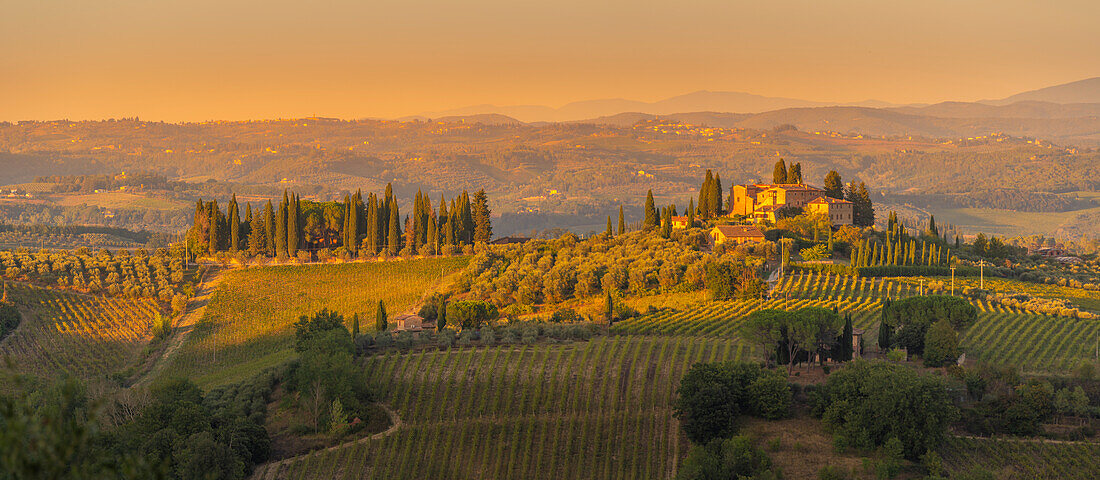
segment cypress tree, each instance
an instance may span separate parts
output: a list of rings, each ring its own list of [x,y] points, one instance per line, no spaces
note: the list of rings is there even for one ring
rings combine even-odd
[[[799,184],[803,183],[801,166],[799,162],[792,165],[788,171],[787,175],[787,179],[786,183],[793,184]]]
[[[648,230],[654,228],[658,225],[657,211],[656,210],[655,205],[651,188],[648,192],[644,208],[644,212],[645,214],[643,224],[643,229]]]
[[[871,198],[864,182],[860,182],[859,188],[856,192],[856,198],[859,200],[854,202],[855,217],[859,222],[853,222],[860,226],[874,226],[875,218],[875,214]]]
[[[262,214],[256,213],[253,216],[250,228],[248,245],[250,254],[255,255],[266,253],[266,240],[267,236]],[[251,212],[250,204],[249,211]]]
[[[275,224],[275,236],[274,234],[276,253],[277,256],[287,256],[287,221],[289,206],[284,196],[284,201],[280,203]]]
[[[359,203],[355,197],[353,197],[350,202],[348,216],[348,245],[347,247],[353,255],[358,255],[359,251],[359,235],[360,227],[359,222],[360,212]]]
[[[473,209],[472,213],[475,226],[474,229],[474,241],[487,243],[491,240],[492,232],[489,203],[487,195],[482,188],[474,194]]]
[[[788,174],[785,162],[782,158],[778,161],[777,161],[773,169],[773,184],[782,184],[786,182]]]
[[[375,326],[377,331],[384,332],[388,329],[388,317],[383,301],[380,299],[376,311],[376,322]]]
[[[461,209],[461,222],[462,240],[464,244],[472,244],[474,240],[474,231],[475,225],[473,217],[471,202],[468,193],[464,190],[462,194]]]
[[[265,236],[265,253],[269,256],[275,256],[276,252],[275,235],[275,215],[272,202],[269,200],[265,206],[263,219]]]
[[[608,215],[607,218],[606,230],[605,234],[605,238],[611,238],[613,235],[611,219],[610,215]]]
[[[686,213],[687,219],[687,228],[695,228],[695,207],[693,199],[689,199],[689,205]]]
[[[238,250],[240,243],[240,224],[239,207],[234,193],[228,208],[229,211],[227,220],[230,232],[229,251],[235,254]]]
[[[428,220],[428,227],[427,231],[428,237],[428,241],[426,245],[428,245],[430,249],[429,253],[438,255],[440,252],[440,242],[436,219],[431,215]]]
[[[665,238],[670,238],[672,230],[671,222],[672,212],[670,208],[666,208],[662,217],[661,230],[661,236]]]
[[[360,322],[359,317],[357,313],[352,315],[351,324],[352,322],[351,329],[351,335],[353,340],[358,338],[360,329]]]
[[[704,181],[699,191],[699,196],[698,207],[700,215],[703,219],[709,219],[710,217],[713,185],[714,179],[711,169],[707,169]]]
[[[624,212],[623,206],[620,205],[618,216],[618,221],[617,230],[619,236],[625,234],[626,230]]]
[[[378,254],[379,245],[378,222],[378,208],[376,196],[373,193],[368,196],[367,209],[367,239],[368,249],[372,255]]]
[[[207,204],[209,223],[208,233],[209,237],[207,242],[209,252],[213,254],[219,250],[220,226],[218,220],[218,215],[220,211],[216,200],[213,200]]]
[[[605,291],[604,312],[605,317],[609,326],[612,325],[614,317],[614,307],[613,298],[609,291]]]
[[[388,233],[386,245],[388,255],[395,255],[399,252],[400,246],[401,233],[399,225],[399,212],[395,201],[389,210],[390,214],[388,225]]]
[[[929,225],[928,229],[928,233],[932,236],[938,237],[939,234],[934,217],[934,215],[930,215]]]
[[[839,199],[844,199],[844,186],[840,175],[835,170],[831,170],[824,178],[824,189],[827,197]]]
[[[723,204],[723,193],[720,175],[716,174],[712,186],[710,203],[711,214],[712,218],[717,216],[722,212]]]

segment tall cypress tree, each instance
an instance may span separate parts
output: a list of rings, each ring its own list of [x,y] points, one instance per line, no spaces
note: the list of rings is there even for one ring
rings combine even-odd
[[[874,226],[875,220],[875,213],[870,195],[865,183],[861,181],[856,194],[857,201],[855,203],[854,208],[857,212],[856,216],[859,220],[858,226]]]
[[[687,219],[687,224],[686,228],[690,229],[695,227],[695,207],[693,199],[689,199],[689,205],[686,213]]]
[[[236,200],[235,194],[233,194],[228,209],[227,220],[230,232],[229,251],[236,254],[240,245],[240,225],[239,206]]]
[[[284,196],[284,201],[280,203],[275,221],[275,232],[274,236],[275,244],[276,256],[287,256],[287,219],[289,206]]]
[[[703,183],[699,190],[698,207],[700,216],[704,219],[709,219],[712,206],[711,206],[714,178],[711,170],[707,169]]]
[[[624,209],[622,205],[620,205],[618,215],[618,222],[617,229],[618,235],[623,235],[626,231],[625,219],[624,214]]]
[[[613,235],[611,219],[611,215],[608,215],[607,218],[606,229],[605,234],[605,238],[611,238]]]
[[[399,224],[399,219],[400,215],[395,201],[391,206],[390,211],[390,215],[388,223],[388,232],[386,246],[388,255],[395,255],[399,252],[401,240],[401,232]]]
[[[840,175],[835,170],[831,170],[824,178],[824,188],[826,196],[829,197],[839,199],[844,199],[844,185]]]
[[[472,212],[474,223],[474,241],[488,243],[492,235],[492,231],[490,215],[491,213],[489,208],[487,195],[482,188],[476,192],[474,196]]]
[[[472,208],[470,198],[468,192],[464,190],[462,194],[461,211],[461,223],[463,242],[466,244],[472,244],[474,240],[474,231],[475,225],[472,212]]]
[[[885,313],[890,305],[892,300],[886,299],[881,309],[879,330],[878,337],[878,344],[881,352],[889,349],[891,345],[892,335],[892,327],[886,323]]]
[[[716,173],[712,188],[712,194],[711,192],[712,202],[711,207],[714,217],[716,217],[723,211],[723,190],[720,175]]]
[[[380,299],[376,309],[375,322],[376,320],[375,326],[376,330],[380,332],[385,332],[388,328],[388,317],[384,303],[381,299]]]
[[[644,207],[644,211],[643,230],[648,230],[654,228],[658,225],[658,219],[653,197],[652,190],[648,190],[647,196]]]
[[[288,225],[287,230],[287,243],[288,255],[292,257],[296,257],[298,253],[301,236],[301,219],[300,200],[297,194],[293,194],[290,198],[290,207],[287,220]]]
[[[661,228],[660,233],[662,237],[666,238],[670,238],[672,230],[671,224],[672,216],[672,208],[666,208],[662,217]]]
[[[786,183],[793,184],[799,184],[803,183],[802,175],[802,171],[800,162],[796,162],[788,169],[787,179]]]
[[[788,174],[785,162],[782,158],[778,161],[777,161],[773,169],[773,184],[779,184],[786,183],[787,178]]]
[[[250,254],[255,255],[264,254],[266,251],[266,240],[267,236],[263,216],[258,212],[252,215],[252,219],[250,227],[248,246]],[[249,204],[249,212],[251,212],[251,208]]]
[[[209,227],[208,230],[208,251],[213,254],[219,250],[220,227],[218,217],[220,211],[216,200],[213,200],[207,204],[207,211]]]
[[[269,256],[275,256],[276,252],[275,233],[275,215],[272,202],[269,200],[265,206],[263,218],[265,237],[265,254]]]

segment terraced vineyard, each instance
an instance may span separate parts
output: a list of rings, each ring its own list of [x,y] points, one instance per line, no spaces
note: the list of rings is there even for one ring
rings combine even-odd
[[[954,474],[982,469],[992,472],[999,479],[1057,479],[1076,480],[1095,479],[1100,471],[1100,444],[1068,443],[1046,443],[1035,441],[1021,441],[949,437],[939,452],[947,469]]]
[[[279,465],[258,468],[255,479],[344,478],[413,479],[522,478],[542,479],[633,478],[670,478],[687,447],[672,413],[672,401],[680,376],[693,362],[744,359],[752,353],[734,340],[682,337],[612,336],[573,344],[514,346],[375,356],[366,360],[367,369],[384,402],[393,407],[405,423],[391,435],[303,457]]]
[[[151,321],[158,309],[157,303],[149,298],[103,297],[70,293],[63,291],[9,283],[9,299],[32,313],[17,329],[0,344],[0,356],[9,356],[15,361],[18,372],[42,376],[53,376],[62,372],[85,378],[101,378],[120,371],[139,359],[141,350],[149,342]]]
[[[806,306],[836,308],[842,313],[852,313],[854,327],[867,330],[864,339],[865,348],[876,348],[875,342],[880,309],[884,298],[898,299],[919,294],[919,287],[913,283],[891,279],[875,279],[810,273],[789,276],[781,281],[775,292],[785,292],[784,298],[704,303],[683,310],[667,309],[618,323],[613,328],[613,333],[645,335],[683,335],[734,338],[745,317],[756,310],[771,308],[792,310]],[[980,301],[974,303],[979,310],[979,320],[960,337],[962,347],[969,357],[993,362],[1018,364],[1027,371],[1063,371],[1073,368],[1080,362],[1094,357],[1097,339],[1100,334],[1100,322],[1044,315]]]
[[[325,307],[349,317],[357,312],[363,320],[364,331],[371,328],[377,303],[381,298],[391,315],[405,312],[412,307],[429,291],[438,287],[442,276],[462,269],[470,260],[465,257],[367,263],[265,267],[229,271],[214,294],[201,319],[166,371],[191,378],[201,386],[208,387],[245,379],[266,367],[279,364],[293,357],[293,333],[289,326],[302,315],[312,314]]]

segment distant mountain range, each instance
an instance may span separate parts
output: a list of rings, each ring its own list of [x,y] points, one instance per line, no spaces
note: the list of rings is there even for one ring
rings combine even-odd
[[[944,102],[931,105],[899,105],[873,100],[842,104],[755,95],[750,93],[701,91],[653,102],[614,99],[594,100],[571,103],[559,108],[533,105],[511,106],[482,105],[425,114],[413,118],[498,124],[561,122],[631,125],[639,121],[663,117],[686,123],[703,124],[719,127],[769,128],[788,123],[806,131],[831,131],[872,135],[908,135],[932,137],[964,137],[998,133],[1035,137],[1065,144],[1100,145],[1100,77],[1089,79],[1017,94],[1002,99],[973,102]]]

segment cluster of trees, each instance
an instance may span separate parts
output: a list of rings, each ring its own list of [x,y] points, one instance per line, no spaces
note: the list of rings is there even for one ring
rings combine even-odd
[[[800,162],[791,164],[788,169],[785,160],[781,159],[775,163],[773,170],[773,175],[772,184],[803,184],[802,169]]]
[[[361,192],[345,196],[343,202],[303,202],[298,195],[285,193],[277,209],[269,200],[262,210],[246,203],[243,222],[235,194],[223,214],[216,200],[204,203],[201,199],[197,202],[192,226],[187,235],[189,250],[195,255],[225,251],[235,253],[246,250],[248,254],[283,258],[299,256],[299,252],[328,248],[341,248],[350,255],[438,254],[449,248],[489,241],[492,236],[489,200],[483,189],[475,193],[472,200],[466,191],[452,199],[449,210],[442,196],[436,210],[427,196],[418,191],[413,204],[413,212],[402,219],[398,202],[392,191],[392,186],[387,185],[384,197],[371,193],[364,199]]]
[[[764,369],[758,364],[730,362],[715,363],[697,363],[686,372],[679,385],[674,406],[675,415],[680,419],[682,429],[694,445],[677,474],[677,479],[696,480],[716,478],[777,478],[770,468],[770,462],[764,454],[754,447],[748,437],[736,436],[738,418],[744,414],[769,419],[779,419],[789,416],[793,393],[783,373]]]
[[[146,394],[121,396],[109,402],[100,402],[90,395],[87,387],[70,378],[14,395],[0,394],[0,447],[5,453],[0,459],[0,474],[5,478],[137,478],[190,480],[247,478],[254,466],[270,456],[270,440],[264,424],[275,378],[270,370],[244,383],[215,389],[205,394],[189,380],[171,379],[152,385]]]
[[[453,286],[456,293],[470,292],[475,299],[491,301],[499,306],[518,304],[560,303],[568,299],[611,293],[617,296],[628,293],[640,295],[655,292],[694,291],[705,287],[707,266],[719,259],[718,253],[701,251],[707,239],[701,230],[676,230],[672,239],[666,239],[655,232],[638,231],[612,237],[601,235],[582,240],[569,233],[555,240],[539,240],[479,250]],[[761,264],[766,245],[739,246],[740,257],[747,264]]]
[[[178,231],[187,227],[190,220],[190,214],[185,210],[166,210],[127,208],[108,208],[92,205],[63,206],[37,203],[11,202],[0,205],[0,222],[21,225],[43,225],[63,227],[75,225],[92,225],[131,229],[150,229],[166,231]]]
[[[707,264],[705,284],[713,300],[747,299],[760,298],[764,296],[767,291],[767,283],[757,277],[757,268],[753,266],[738,264],[726,261]]]
[[[724,209],[723,200],[723,190],[720,175],[712,174],[711,170],[707,168],[705,178],[699,192],[698,202],[693,210],[690,206],[689,210],[691,216],[697,215],[704,220],[711,220],[721,215]],[[689,226],[694,224],[689,222]]]
[[[758,310],[750,314],[741,328],[740,334],[745,340],[762,345],[768,365],[783,364],[788,365],[788,373],[792,371],[795,363],[813,361],[815,356],[822,363],[829,359],[842,362],[852,360],[854,353],[852,320],[850,316],[841,317],[836,311],[818,307],[805,307],[792,311],[769,309]]]
[[[54,183],[53,191],[59,193],[72,192],[91,193],[98,189],[113,190],[123,186],[138,186],[151,189],[170,189],[175,182],[170,182],[165,175],[150,172],[133,171],[123,174],[73,175],[48,175],[35,177],[35,183]]]
[[[33,282],[90,293],[101,293],[139,297],[156,298],[165,303],[170,302],[183,295],[183,284],[187,272],[181,258],[173,256],[165,249],[158,249],[152,256],[142,249],[132,253],[127,250],[119,250],[113,254],[104,248],[93,255],[88,249],[81,248],[74,251],[41,251],[34,253],[24,249],[0,252],[0,264],[4,278]]]
[[[882,238],[867,238],[862,240],[860,244],[854,246],[852,257],[852,266],[859,267],[904,266],[946,266],[951,264],[952,256],[951,250],[943,239],[936,235],[919,238],[910,237],[906,228],[897,222],[896,214],[891,212],[890,223]],[[930,226],[932,233],[936,229],[933,216]]]
[[[837,447],[871,450],[893,444],[907,458],[915,460],[935,449],[942,443],[947,427],[959,417],[958,408],[953,404],[943,380],[932,375],[920,375],[912,368],[891,363],[856,360],[847,367],[830,375],[824,385],[810,393],[811,414],[822,419],[835,436]]]
[[[925,365],[936,367],[955,364],[959,356],[958,332],[964,330],[977,320],[977,309],[968,301],[959,297],[939,295],[927,295],[912,297],[896,301],[886,300],[882,308],[878,337],[878,345],[883,351],[896,347],[905,348],[909,354],[922,355]]]
[[[994,258],[1004,258],[1010,256],[1022,255],[1026,252],[1026,248],[1006,245],[1003,240],[994,236],[986,237],[984,233],[979,232],[976,236],[974,242],[968,246],[969,252],[979,257]]]
[[[980,364],[975,368],[967,370],[960,375],[966,386],[967,396],[971,403],[962,409],[961,428],[970,433],[980,435],[1005,434],[1024,436],[1032,436],[1042,433],[1041,425],[1058,417],[1065,421],[1069,416],[1081,420],[1100,414],[1100,408],[1095,406],[1086,388],[1090,389],[1095,399],[1100,393],[1100,385],[1093,381],[1061,377],[1046,379],[1034,378],[1024,379],[1015,367]],[[1089,428],[1084,426],[1077,431],[1070,432],[1069,438],[1088,436]]]
[[[327,432],[337,437],[344,435],[353,429],[352,418],[365,418],[364,408],[372,399],[363,370],[356,364],[355,357],[357,352],[355,338],[346,326],[344,317],[335,312],[325,309],[311,316],[301,316],[293,326],[295,330],[295,349],[298,353],[298,359],[290,365],[287,375],[287,390],[295,394],[297,406],[306,419],[306,426],[313,431]],[[353,330],[358,330],[358,322],[354,319]]]

